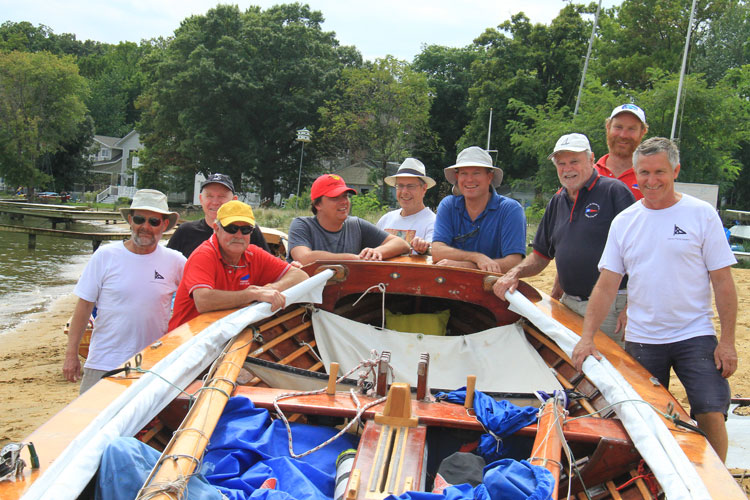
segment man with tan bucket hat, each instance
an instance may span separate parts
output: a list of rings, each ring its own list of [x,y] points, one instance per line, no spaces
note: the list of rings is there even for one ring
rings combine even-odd
[[[494,272],[504,272],[521,262],[526,252],[525,234],[526,228],[524,210],[517,201],[497,194],[495,189],[501,185],[503,174],[502,169],[495,167],[489,154],[480,147],[473,146],[460,151],[456,164],[444,169],[445,178],[454,186],[454,194],[443,199],[438,207],[434,230],[432,248],[433,263],[444,265],[473,268]]]
[[[384,214],[376,224],[378,228],[402,238],[411,245],[413,253],[420,254],[426,253],[432,240],[435,216],[434,212],[424,205],[424,197],[427,190],[436,184],[434,180],[425,174],[425,165],[415,158],[407,158],[400,166],[396,174],[392,176],[385,177],[384,182],[388,185],[396,188],[396,195],[400,208]]]
[[[116,368],[167,332],[172,295],[176,291],[182,276],[185,257],[178,252],[158,244],[163,233],[175,226],[178,214],[169,210],[166,196],[157,190],[143,189],[136,192],[130,207],[119,210],[131,228],[131,238],[123,242],[118,242],[100,247],[86,266],[74,290],[79,298],[71,322],[63,371],[66,379],[74,382],[81,378],[81,367],[78,355],[78,348],[93,307],[97,306],[97,315],[88,356],[84,365],[80,393],[84,392],[93,385],[108,371]]]
[[[245,306],[257,301],[270,303],[273,310],[285,307],[285,298],[282,291],[308,278],[306,273],[250,243],[251,235],[256,225],[252,208],[243,202],[232,200],[222,205],[218,210],[213,224],[214,234],[191,254],[186,264],[183,278],[176,295],[173,314],[169,324],[171,330],[204,312]]]

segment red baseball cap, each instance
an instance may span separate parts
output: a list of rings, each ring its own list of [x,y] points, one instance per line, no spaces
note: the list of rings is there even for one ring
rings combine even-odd
[[[356,190],[348,187],[341,176],[334,174],[324,174],[317,178],[312,185],[311,190],[311,198],[314,200],[322,196],[336,197],[345,192],[349,192],[356,195],[357,194]]]

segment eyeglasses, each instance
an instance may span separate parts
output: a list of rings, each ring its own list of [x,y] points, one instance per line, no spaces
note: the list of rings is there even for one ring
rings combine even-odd
[[[133,223],[137,225],[141,225],[148,221],[149,225],[154,226],[152,227],[157,227],[161,225],[164,219],[157,217],[149,217],[147,218],[143,216],[139,215],[133,215],[132,218]]]
[[[453,238],[453,242],[455,243],[464,241],[468,239],[477,235],[480,229],[480,227],[475,227],[473,230],[468,233],[463,234],[457,236]]]
[[[225,226],[222,225],[223,230],[229,234],[236,234],[239,230],[242,235],[249,235],[253,231],[254,227],[250,225],[246,226],[239,226],[232,224]]]
[[[407,185],[401,184],[396,184],[396,190],[402,190],[413,191],[417,189],[420,185],[418,184],[405,184]]]

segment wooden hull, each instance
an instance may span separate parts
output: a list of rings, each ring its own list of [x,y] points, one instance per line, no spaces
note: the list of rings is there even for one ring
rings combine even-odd
[[[365,297],[356,307],[352,305],[365,289],[380,282],[386,282],[391,307],[414,312],[449,306],[453,312],[448,328],[454,334],[463,334],[518,321],[519,317],[483,287],[487,275],[483,272],[413,263],[321,262],[306,267],[309,275],[334,265],[339,274],[325,288],[321,308],[364,323],[380,322],[380,294]],[[616,485],[622,485],[641,459],[619,421],[607,412],[603,418],[589,417],[564,423],[563,434],[578,456],[590,457],[582,472],[586,486],[601,485],[604,492],[600,498],[617,498],[609,491]],[[41,462],[41,471],[27,471],[15,481],[0,483],[0,498],[18,498],[74,437],[109,403],[125,390],[138,376],[132,373],[103,380],[26,438],[35,443]],[[304,306],[291,306],[264,322],[263,338],[254,340],[249,349],[251,356],[312,371],[322,371],[322,364],[315,354],[315,341]],[[584,415],[606,407],[607,403],[594,385],[584,376],[576,372],[566,355],[548,338],[528,323],[524,328],[528,340],[554,372],[564,387],[573,389],[584,396],[569,408],[571,416]],[[703,437],[666,421],[667,426],[691,462],[713,498],[746,498],[741,490]],[[596,336],[597,347],[645,400],[664,413],[673,408],[684,421],[690,418],[666,388],[651,383],[649,374],[604,334]],[[158,343],[142,352],[142,367],[148,369],[204,328],[231,311],[222,311],[202,315],[168,333]],[[426,427],[477,429],[477,423],[459,406],[412,401],[412,411]],[[309,398],[284,400],[284,410],[292,413],[329,415],[346,418],[353,410],[351,402],[345,395],[322,395]],[[175,430],[187,409],[187,401],[178,397],[160,416],[159,421],[141,438],[158,448],[165,431]],[[582,318],[554,300],[527,287],[526,293],[537,298],[536,307],[572,330],[581,331]],[[277,389],[265,388],[260,378],[254,377],[238,386],[234,394],[250,397],[257,406],[268,407]],[[644,482],[636,481],[619,494],[624,498],[650,498],[643,492]],[[533,437],[538,429],[533,425],[520,431],[522,435]],[[566,493],[568,477],[563,476],[560,483],[560,495]],[[570,488],[574,493],[582,490],[580,482],[574,481]],[[195,392],[199,387],[193,383],[187,392]]]

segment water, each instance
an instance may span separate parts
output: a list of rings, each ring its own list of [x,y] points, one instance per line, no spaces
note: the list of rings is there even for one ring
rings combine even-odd
[[[57,298],[71,294],[76,283],[85,265],[92,255],[92,243],[87,240],[77,240],[38,235],[35,250],[28,250],[28,234],[0,232],[0,336],[28,319],[31,314],[46,310]],[[95,223],[74,223],[70,230],[83,232],[112,231],[126,231],[128,227],[122,224],[110,225]],[[38,227],[52,227],[45,219],[33,217],[26,217],[23,224]],[[16,220],[12,221],[6,216],[0,216],[0,222],[17,225],[22,223]]]

